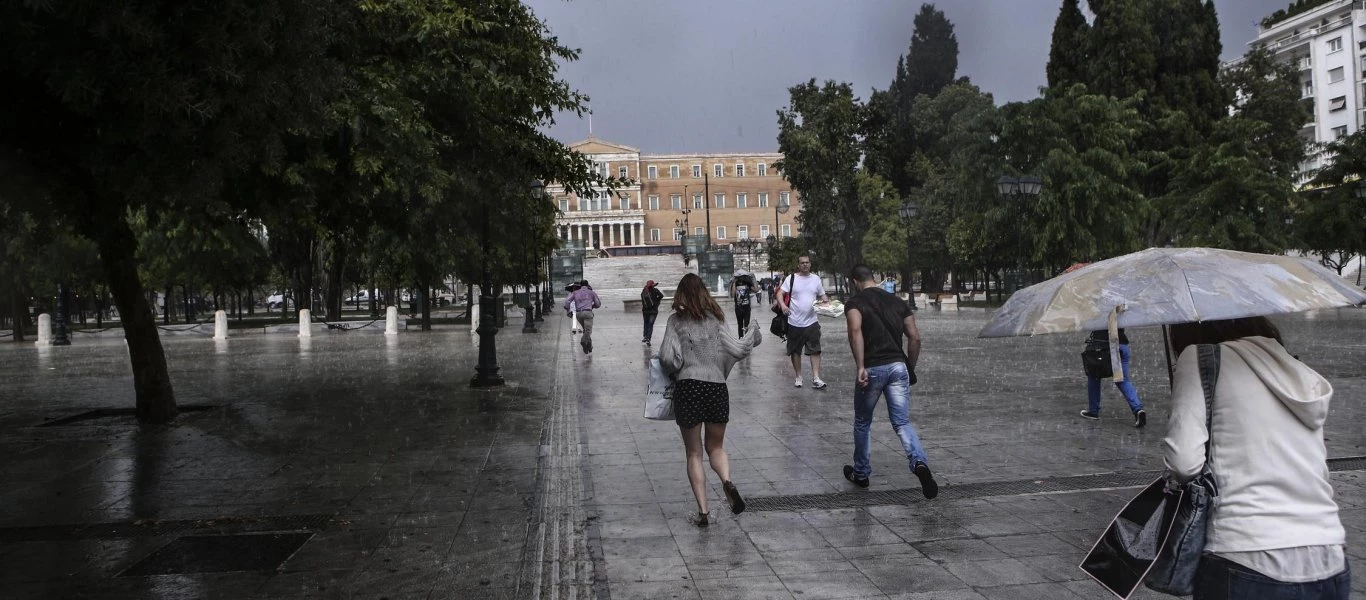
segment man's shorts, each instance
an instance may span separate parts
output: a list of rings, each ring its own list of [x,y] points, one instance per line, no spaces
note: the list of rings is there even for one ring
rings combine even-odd
[[[819,322],[806,327],[797,327],[789,325],[787,331],[786,349],[789,356],[797,354],[805,349],[805,355],[809,356],[821,354],[820,342],[821,338],[821,330]]]

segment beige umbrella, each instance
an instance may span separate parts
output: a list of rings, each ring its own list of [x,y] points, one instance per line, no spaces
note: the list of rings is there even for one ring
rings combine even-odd
[[[1317,309],[1356,306],[1366,303],[1366,291],[1355,288],[1328,268],[1305,258],[1206,248],[1154,248],[1093,263],[1024,289],[1011,296],[980,331],[978,337],[1002,337],[1099,330],[1107,328],[1109,316],[1118,306],[1117,327],[1139,327],[1291,313]]]

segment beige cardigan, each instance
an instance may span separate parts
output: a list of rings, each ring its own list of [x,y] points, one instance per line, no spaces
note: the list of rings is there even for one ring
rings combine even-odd
[[[675,313],[669,317],[658,355],[665,372],[677,379],[688,379],[719,383],[724,383],[733,365],[748,356],[761,342],[760,327],[753,326],[742,341],[730,335],[730,329],[725,322],[709,315],[701,321]]]

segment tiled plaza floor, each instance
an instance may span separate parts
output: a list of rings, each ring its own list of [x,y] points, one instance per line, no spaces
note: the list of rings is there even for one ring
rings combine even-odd
[[[221,343],[189,337],[164,340],[181,404],[213,405],[168,427],[140,427],[124,416],[46,427],[37,425],[94,408],[132,406],[131,381],[121,340],[90,340],[64,349],[0,343],[0,550],[0,596],[7,598],[880,598],[992,599],[1109,597],[1075,567],[1113,513],[1137,490],[1130,487],[1035,494],[955,493],[985,482],[1028,482],[1061,476],[1156,471],[1168,400],[1159,331],[1134,329],[1134,375],[1151,418],[1147,429],[1135,431],[1117,391],[1107,389],[1100,422],[1078,418],[1086,397],[1077,357],[1083,335],[978,341],[984,312],[920,313],[926,343],[911,408],[943,492],[937,500],[796,511],[754,510],[732,517],[712,476],[713,526],[698,531],[683,519],[693,507],[676,426],[640,419],[646,347],[640,343],[639,315],[623,313],[621,300],[636,292],[609,290],[596,320],[595,353],[583,356],[560,316],[550,316],[539,334],[522,334],[516,319],[497,336],[507,388],[477,392],[467,386],[478,353],[467,328],[401,334],[333,333],[303,341],[287,334],[246,336]],[[770,338],[731,375],[732,417],[727,440],[735,483],[750,498],[819,494],[848,498],[918,487],[898,453],[883,411],[874,424],[873,485],[864,491],[845,483],[840,467],[849,461],[852,371],[842,320],[824,319],[825,391],[795,388],[778,340]],[[1328,377],[1337,390],[1327,432],[1330,457],[1366,456],[1366,310],[1324,312],[1281,319],[1291,350]],[[1332,474],[1354,562],[1366,560],[1366,480],[1357,469]],[[162,562],[162,575],[125,575],[131,567],[152,568],[156,552],[170,543],[243,533],[237,553]],[[299,532],[306,540],[287,560],[264,569],[217,572],[228,558],[261,557],[267,532]],[[640,271],[646,262],[616,268]]]

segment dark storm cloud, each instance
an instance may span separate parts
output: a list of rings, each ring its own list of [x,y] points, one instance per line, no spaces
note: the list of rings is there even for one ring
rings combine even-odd
[[[527,0],[565,45],[583,50],[580,60],[563,66],[562,78],[592,98],[593,132],[598,137],[641,148],[646,153],[776,151],[776,110],[786,104],[788,87],[811,78],[849,82],[863,99],[875,88],[885,89],[893,76],[897,57],[906,52],[920,2],[899,0],[574,0]],[[1033,98],[1043,84],[1052,28],[1062,0],[946,0],[936,3],[955,25],[960,48],[959,71],[1002,103]],[[1255,21],[1288,4],[1290,0],[1217,0],[1226,59],[1243,53],[1256,31]],[[569,143],[588,136],[588,120],[563,114],[550,133]]]

